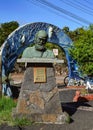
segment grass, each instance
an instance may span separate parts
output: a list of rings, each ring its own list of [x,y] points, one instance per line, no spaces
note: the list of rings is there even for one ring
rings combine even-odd
[[[30,125],[33,123],[25,118],[17,119],[19,118],[14,119],[12,116],[12,109],[16,107],[17,103],[15,102],[14,101],[14,100],[8,97],[9,98],[5,97],[2,97],[0,100],[0,125],[5,124],[9,125],[10,126],[25,126]]]
[[[14,125],[17,126],[31,126],[33,122],[29,120],[24,117],[20,119],[16,118],[14,122]]]
[[[7,97],[2,97],[0,100],[0,124],[5,124],[12,125],[13,123],[12,112],[12,108],[15,107],[16,107],[16,103],[13,101],[14,100],[8,97],[6,98]]]

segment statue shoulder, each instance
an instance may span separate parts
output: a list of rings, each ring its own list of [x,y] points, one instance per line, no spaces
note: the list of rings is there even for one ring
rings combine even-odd
[[[27,51],[34,50],[34,46],[32,47],[28,47],[23,51]]]
[[[27,47],[23,52],[22,57],[25,58],[30,58],[31,57],[31,53],[33,53],[34,49],[34,47]]]
[[[52,50],[47,49],[46,51],[48,55],[49,58],[55,58],[54,54]]]

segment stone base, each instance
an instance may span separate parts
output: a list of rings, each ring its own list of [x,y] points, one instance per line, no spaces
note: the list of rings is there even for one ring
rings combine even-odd
[[[58,90],[59,89],[55,88],[50,92],[41,92],[40,90],[34,91],[26,91],[26,90],[20,93],[21,96],[18,101],[17,108],[17,112],[20,113],[33,113],[31,114],[40,113],[57,113],[57,114],[62,112],[61,105],[59,98],[59,95]]]
[[[21,96],[24,98],[20,98],[18,101],[17,107],[15,112],[14,112],[16,116],[21,117],[27,116],[25,117],[29,119],[32,121],[42,123],[40,122],[45,123],[54,123],[59,124],[61,123],[62,125],[64,118],[63,119],[64,115],[62,112],[61,103],[60,103],[58,90],[59,89],[55,88],[50,92],[40,92],[40,90],[34,91],[29,91],[28,96],[26,95],[27,91],[25,90],[23,93],[24,96]],[[21,93],[22,95],[22,92]]]
[[[28,67],[25,73],[24,80],[21,89],[17,105],[16,110],[14,114],[15,116],[22,117],[27,116],[25,117],[31,120],[31,121],[43,123],[53,123],[62,124],[63,122],[64,114],[62,113],[61,102],[60,103],[58,88],[56,86],[56,81],[54,72],[54,68],[48,64],[48,67],[46,67],[47,81],[46,83],[34,83],[33,68],[33,67]]]
[[[22,114],[18,113],[20,114],[14,112],[16,111],[14,109],[13,113],[13,117],[16,118],[22,119],[23,118],[27,119],[32,122],[38,123],[51,124],[64,124],[68,122],[69,122],[69,115],[68,114],[64,112],[63,114],[63,112],[60,114]]]

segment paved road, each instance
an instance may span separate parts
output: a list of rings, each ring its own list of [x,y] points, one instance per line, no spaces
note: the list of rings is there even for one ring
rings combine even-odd
[[[71,117],[72,121],[73,122],[67,125],[62,125],[64,126],[63,129],[64,130],[93,130],[93,109],[92,105],[93,107],[93,102],[88,102],[90,103],[86,102],[88,103],[76,103],[78,104],[74,103],[72,104],[68,104],[67,103],[68,107],[65,105],[67,104],[63,105],[63,109],[68,112]]]

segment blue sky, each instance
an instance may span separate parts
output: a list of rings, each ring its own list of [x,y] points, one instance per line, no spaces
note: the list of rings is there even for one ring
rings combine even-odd
[[[46,6],[42,4],[36,0],[0,0],[0,23],[3,23],[12,21],[16,21],[21,25],[19,26],[24,25],[29,23],[38,22],[44,22],[52,24],[57,26],[61,28],[67,26],[71,29],[69,30],[74,30],[79,27],[87,27],[89,24],[90,22],[92,25],[93,21],[93,1],[91,0],[55,0],[45,0],[46,1],[51,3],[50,6],[52,4],[54,8],[50,8],[49,6]],[[38,0],[41,1],[44,1],[42,0]],[[54,9],[55,8],[57,9]],[[67,11],[69,12],[66,12]],[[63,13],[64,12],[66,13]],[[73,18],[74,17],[76,18]]]

